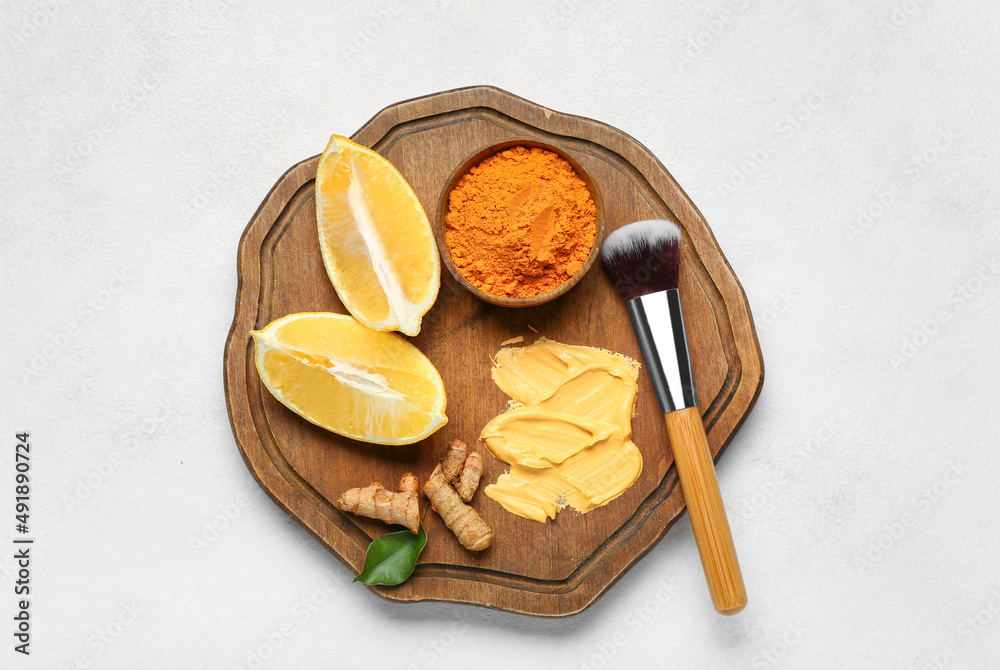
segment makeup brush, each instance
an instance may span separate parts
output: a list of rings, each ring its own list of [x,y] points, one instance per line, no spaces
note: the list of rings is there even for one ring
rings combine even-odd
[[[746,606],[747,596],[698,405],[678,287],[681,231],[675,223],[664,220],[646,220],[629,224],[609,234],[602,247],[602,258],[615,284],[615,289],[624,299],[653,388],[664,414],[674,458],[712,600],[717,612],[734,615]]]

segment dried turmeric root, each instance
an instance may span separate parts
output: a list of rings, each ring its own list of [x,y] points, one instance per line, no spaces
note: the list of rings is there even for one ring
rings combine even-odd
[[[449,446],[449,449],[441,463],[442,471],[446,480],[451,483],[463,501],[469,502],[477,489],[483,472],[483,462],[480,454],[476,451],[469,452],[466,444],[459,440],[453,440]]]
[[[448,482],[453,482],[459,477],[468,453],[468,448],[466,444],[460,440],[453,440],[449,445],[448,451],[440,463],[444,477]]]
[[[418,533],[420,523],[419,502],[419,484],[416,476],[408,472],[403,475],[399,483],[399,492],[390,491],[377,481],[365,488],[353,488],[345,491],[335,503],[336,507],[343,511],[370,518],[378,519],[386,523],[405,526],[414,534]]]
[[[459,478],[454,484],[456,491],[465,502],[469,502],[477,490],[483,471],[483,463],[482,458],[477,451],[472,451],[468,455],[464,466]]]
[[[474,509],[464,503],[462,497],[451,484],[445,474],[445,465],[453,473],[457,472],[459,484],[462,487],[462,477],[471,454],[465,454],[466,446],[457,440],[452,443],[444,460],[437,465],[431,476],[424,485],[423,492],[428,498],[434,510],[439,514],[446,525],[453,532],[464,547],[472,551],[482,551],[492,544],[493,534],[491,529]],[[482,470],[482,462],[477,453],[473,452],[478,460],[469,465],[471,469],[464,489],[469,491],[467,500],[471,498],[477,486]],[[455,460],[460,458],[462,459],[456,467]]]
[[[409,494],[411,493],[419,495],[419,487],[418,478],[412,472],[407,472],[401,477],[398,488],[400,493]]]

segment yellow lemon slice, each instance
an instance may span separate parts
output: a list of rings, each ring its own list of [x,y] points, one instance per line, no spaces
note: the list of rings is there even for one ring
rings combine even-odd
[[[256,348],[256,364],[261,380],[275,398],[308,421],[340,435],[367,442],[392,445],[410,444],[427,437],[446,423],[446,394],[440,375],[427,357],[405,339],[394,333],[373,331],[347,315],[327,313],[297,313],[275,320],[262,330],[252,332]]]
[[[321,159],[316,177],[316,201],[319,238],[326,270],[341,300],[350,313],[366,326],[379,331],[398,330],[409,336],[418,335],[422,316],[433,306],[440,284],[440,264],[435,240],[429,221],[415,193],[395,167],[381,155],[344,137],[333,135]]]

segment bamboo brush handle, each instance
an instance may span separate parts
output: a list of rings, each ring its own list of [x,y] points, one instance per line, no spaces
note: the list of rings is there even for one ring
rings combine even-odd
[[[718,612],[728,615],[736,614],[747,605],[747,596],[705,432],[703,422],[697,406],[665,413],[665,419],[679,477],[713,604]]]

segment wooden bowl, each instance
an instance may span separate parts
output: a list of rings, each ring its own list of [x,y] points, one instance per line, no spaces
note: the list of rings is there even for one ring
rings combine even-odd
[[[531,140],[512,140],[490,146],[476,153],[463,162],[450,178],[442,194],[438,224],[434,230],[444,264],[458,283],[481,300],[501,306],[510,307],[531,307],[551,301],[563,295],[573,288],[586,274],[594,264],[599,255],[604,232],[604,216],[601,196],[596,184],[579,163],[569,153],[552,145]],[[596,206],[596,231],[594,244],[586,260],[579,270],[566,281],[555,289],[546,293],[524,298],[507,297],[490,294],[480,289],[463,276],[454,263],[444,237],[445,218],[449,210],[449,197],[452,190],[469,170],[487,158],[502,151],[517,146],[545,149],[554,153],[568,162],[577,174],[585,183]]]

